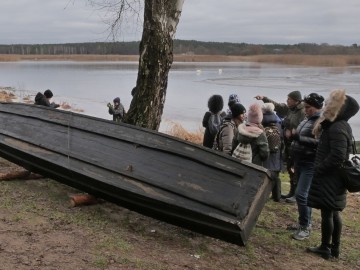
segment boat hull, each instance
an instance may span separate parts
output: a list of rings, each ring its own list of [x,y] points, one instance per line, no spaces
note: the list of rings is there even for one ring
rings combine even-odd
[[[261,167],[241,162],[218,152],[157,132],[150,130],[75,113],[40,106],[17,103],[0,103],[0,156],[32,171],[143,214],[214,237],[244,246],[271,191],[271,183],[268,172]]]

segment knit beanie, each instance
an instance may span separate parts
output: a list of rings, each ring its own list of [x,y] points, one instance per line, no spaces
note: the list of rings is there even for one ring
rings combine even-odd
[[[250,105],[247,115],[247,120],[249,123],[260,124],[262,124],[261,123],[263,119],[263,115],[261,107],[261,105],[257,103],[253,103],[255,104]]]
[[[324,97],[315,93],[312,93],[305,97],[304,97],[303,101],[307,104],[315,108],[320,109],[323,107],[324,99]]]
[[[262,106],[262,111],[263,113],[270,112],[274,112],[275,107],[273,103],[264,103]]]
[[[302,97],[300,91],[293,91],[289,93],[288,96],[289,97],[297,101],[301,101],[302,99]]]
[[[113,102],[116,103],[120,103],[120,99],[121,98],[117,97],[115,98],[114,98]]]
[[[233,119],[234,118],[240,115],[241,114],[242,114],[246,113],[246,109],[245,108],[242,104],[238,103],[234,103],[236,104],[233,104],[230,108]]]
[[[229,97],[228,103],[229,102],[230,103],[231,102],[236,103],[240,103],[240,100],[237,94],[231,94]]]
[[[49,89],[48,89],[44,92],[44,96],[47,98],[52,98],[53,96],[53,94],[51,90]]]

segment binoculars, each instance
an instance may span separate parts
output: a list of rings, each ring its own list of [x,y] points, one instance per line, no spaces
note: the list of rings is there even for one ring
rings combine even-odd
[[[110,103],[108,103],[107,106],[108,107],[110,108],[114,106]]]

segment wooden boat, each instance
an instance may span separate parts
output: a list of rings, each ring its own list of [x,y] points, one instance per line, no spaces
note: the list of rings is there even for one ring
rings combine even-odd
[[[268,172],[264,168],[250,164],[246,164],[218,152],[154,131],[125,124],[117,124],[111,121],[46,107],[19,103],[0,103],[0,156],[31,171],[45,176],[143,214],[214,237],[244,246],[271,191],[271,185]]]

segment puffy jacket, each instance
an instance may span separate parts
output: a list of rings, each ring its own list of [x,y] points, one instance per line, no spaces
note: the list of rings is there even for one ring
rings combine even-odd
[[[312,132],[315,124],[318,119],[320,115],[320,112],[315,114],[308,118],[306,118],[299,124],[293,137],[293,141],[291,145],[292,156],[293,156],[295,160],[312,162],[315,160],[315,156],[318,143],[318,138],[317,140]]]
[[[344,186],[342,177],[339,168],[344,160],[348,159],[351,148],[352,131],[350,126],[347,121],[359,111],[359,104],[352,97],[345,95],[345,90],[333,90],[330,95],[323,112],[315,126],[314,130],[315,136],[320,136],[315,161],[315,168],[313,180],[309,191],[308,206],[319,209],[326,209],[334,211],[340,211],[344,209],[346,205],[346,190]]]
[[[230,119],[225,118],[223,123],[220,128],[219,135],[219,150],[229,155],[231,155],[232,151],[232,144],[234,136],[236,132],[236,126],[235,122]]]

